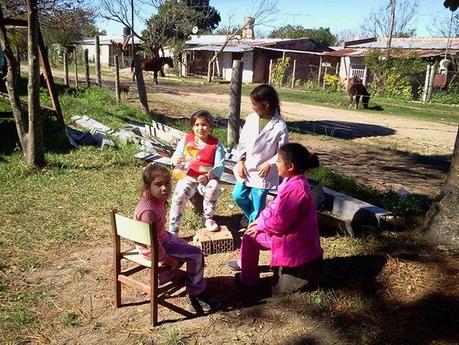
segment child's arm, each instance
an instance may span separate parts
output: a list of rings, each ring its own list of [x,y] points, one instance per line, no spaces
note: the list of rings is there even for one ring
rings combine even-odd
[[[225,154],[225,150],[223,145],[219,142],[218,143],[217,148],[215,154],[214,164],[213,168],[209,171],[209,177],[210,179],[215,178],[219,179],[221,176],[224,170]]]
[[[289,142],[288,137],[288,131],[286,126],[284,126],[279,136],[279,138],[277,142],[277,148],[276,152],[280,152],[279,151],[280,147]],[[278,154],[276,153],[273,157],[266,162],[267,163],[271,165],[271,166],[276,164]]]
[[[198,176],[197,179],[198,183],[204,184],[204,185],[208,183],[210,179],[219,179],[221,176],[224,170],[225,152],[225,150],[223,146],[220,142],[218,142],[217,147],[215,154],[214,160],[214,164],[211,170],[206,174]]]
[[[178,143],[176,147],[176,149],[171,157],[171,162],[173,166],[177,165],[182,158],[184,153],[185,143],[185,138],[183,137]]]
[[[167,255],[167,254],[159,238],[158,232],[156,232],[157,237],[158,241],[158,258],[159,262],[165,265],[171,266],[172,269],[178,268],[179,262],[176,258]],[[145,210],[140,216],[139,220],[146,223],[155,223],[156,221],[156,215],[153,211],[149,210]],[[152,248],[149,246],[150,250]]]
[[[309,202],[302,192],[301,194],[293,190],[287,191],[277,197],[275,209],[272,210],[271,216],[267,218],[260,216],[257,220],[257,230],[266,232],[272,235],[281,235],[287,233],[291,227],[302,215],[305,208],[303,204]]]

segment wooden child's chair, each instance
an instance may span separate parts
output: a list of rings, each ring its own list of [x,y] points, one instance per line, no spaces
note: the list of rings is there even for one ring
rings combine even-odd
[[[156,227],[154,223],[147,224],[136,220],[119,215],[116,209],[112,209],[112,223],[114,251],[113,250],[114,264],[115,304],[117,309],[121,307],[121,285],[125,284],[138,289],[150,295],[151,315],[151,323],[154,328],[158,323],[158,303],[170,309],[187,317],[193,317],[194,315],[186,310],[170,303],[165,300],[167,296],[177,291],[184,286],[184,274],[177,274],[175,279],[159,287],[158,278],[158,274],[168,269],[168,267],[159,265],[158,254],[158,240],[156,234]],[[140,254],[136,248],[121,252],[120,241],[121,238],[150,246],[152,250],[151,260],[146,259]],[[150,285],[146,285],[130,276],[145,269],[149,269],[150,273]],[[127,260],[133,263],[138,264],[135,267],[121,271],[121,265],[122,260]]]

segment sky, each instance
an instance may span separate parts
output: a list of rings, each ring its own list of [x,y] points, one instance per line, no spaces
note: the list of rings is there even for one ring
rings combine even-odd
[[[359,28],[364,18],[368,16],[371,10],[375,10],[388,2],[387,0],[278,0],[277,9],[278,13],[271,18],[268,25],[260,25],[255,27],[255,35],[266,35],[275,28],[285,25],[301,25],[306,28],[329,27],[333,34],[338,34],[343,31],[360,32]],[[414,25],[416,29],[416,36],[422,37],[431,36],[428,29],[434,18],[441,19],[450,17],[451,12],[443,7],[443,0],[418,0],[419,5]],[[220,12],[221,20],[220,27],[229,25],[235,26],[243,22],[243,17],[251,14],[252,8],[252,0],[210,0],[210,5],[214,7]],[[107,21],[102,19],[97,21],[98,27],[107,31],[111,35],[122,35],[122,24]],[[135,25],[138,29],[143,26],[140,21],[136,21]],[[146,8],[143,13],[149,13]]]

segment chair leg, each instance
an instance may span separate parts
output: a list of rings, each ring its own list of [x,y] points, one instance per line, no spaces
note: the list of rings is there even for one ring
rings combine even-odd
[[[116,308],[120,308],[121,306],[121,282],[118,281],[117,277],[115,277],[115,304]]]
[[[151,296],[151,323],[152,327],[154,327],[158,325],[158,309],[157,296]]]
[[[154,328],[158,323],[158,276],[157,269],[158,268],[154,267],[150,270],[151,275],[150,278],[150,286],[151,290],[150,295],[150,301],[151,323]]]

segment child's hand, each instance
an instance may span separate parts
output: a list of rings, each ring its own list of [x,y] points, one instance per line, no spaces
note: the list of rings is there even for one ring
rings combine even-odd
[[[179,156],[179,157],[172,161],[171,162],[173,166],[176,166],[183,161],[183,157],[181,156]]]
[[[271,168],[271,166],[268,162],[264,162],[259,168],[258,176],[263,178],[266,177],[269,172]]]
[[[258,224],[257,223],[255,220],[253,223],[252,221],[249,225],[248,223],[248,228],[253,227],[254,227]]]
[[[209,182],[209,176],[206,174],[202,175],[199,175],[197,178],[198,183],[205,185]]]
[[[248,174],[247,170],[245,166],[245,162],[242,160],[241,159],[238,163],[238,173],[241,178],[245,178]]]
[[[256,226],[251,224],[254,224],[252,223],[250,224],[248,228],[245,232],[245,234],[253,237],[257,232]]]

